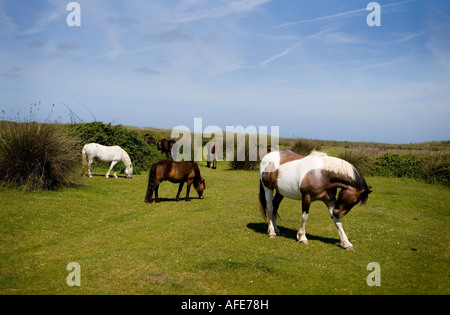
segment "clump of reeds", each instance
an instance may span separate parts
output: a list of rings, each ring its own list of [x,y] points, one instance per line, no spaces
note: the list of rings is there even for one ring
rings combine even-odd
[[[68,137],[64,131],[55,124],[47,124],[28,121],[24,122],[3,122],[0,134],[0,183],[13,186],[18,186],[23,187],[27,190],[53,190],[57,188],[73,186],[76,181],[77,176],[76,167],[79,163],[79,156],[76,149],[74,140]]]

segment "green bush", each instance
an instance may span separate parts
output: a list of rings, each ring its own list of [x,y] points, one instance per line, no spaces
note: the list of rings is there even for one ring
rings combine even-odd
[[[420,178],[422,173],[423,159],[414,155],[403,155],[388,153],[377,157],[375,161],[375,167],[377,170],[378,175],[394,177],[399,177]]]
[[[105,124],[101,122],[94,122],[92,123],[73,124],[67,125],[68,133],[78,141],[78,148],[80,152],[83,146],[88,143],[97,143],[108,146],[112,146],[117,145],[123,148],[129,155],[133,164],[133,172],[136,174],[140,174],[150,168],[153,163],[166,158],[156,148],[156,146],[147,144],[145,135],[138,135],[138,133],[134,131],[129,131],[120,125],[116,126],[109,124]],[[125,166],[120,162],[117,166],[117,170],[123,173]],[[108,167],[110,166],[103,163],[99,163],[99,164]]]
[[[53,190],[62,187],[68,187],[73,186],[76,181],[77,174],[76,169],[79,159],[79,154],[76,149],[75,142],[64,133],[58,125],[44,124],[34,122],[16,123],[10,122],[3,125],[0,137],[0,182],[7,185],[17,186],[21,186],[28,190]]]

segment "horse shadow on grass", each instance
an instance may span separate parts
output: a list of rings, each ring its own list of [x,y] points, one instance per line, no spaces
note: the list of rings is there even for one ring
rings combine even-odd
[[[317,236],[306,233],[306,237],[307,237],[309,241],[319,241],[324,243],[334,245],[341,248],[340,239]],[[297,242],[297,230],[292,229],[283,227],[278,225],[278,229],[280,230],[280,234],[276,236],[296,240]],[[258,233],[265,234],[267,235],[267,223],[248,223],[246,227]]]
[[[93,178],[94,177],[101,177],[105,178],[105,174],[91,174]],[[121,174],[117,175],[118,178],[116,179],[122,178],[123,178],[127,179],[126,175],[119,175]],[[109,175],[109,178],[107,179],[115,179],[113,175]],[[82,177],[84,177],[83,175]],[[87,178],[89,178],[88,176]]]
[[[159,203],[168,202],[175,202],[179,203],[186,202],[184,197],[180,198],[178,202],[175,198],[163,197],[159,197]],[[198,197],[190,197],[191,201],[195,199],[202,200]],[[153,199],[153,203],[158,203],[154,200],[156,199]]]

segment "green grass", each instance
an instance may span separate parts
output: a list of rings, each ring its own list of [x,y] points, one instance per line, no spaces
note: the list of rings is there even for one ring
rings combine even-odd
[[[342,220],[345,231],[357,250],[351,253],[340,248],[338,234],[323,203],[313,203],[306,229],[310,244],[306,246],[294,241],[301,219],[301,207],[298,201],[285,199],[281,204],[279,226],[283,235],[271,240],[266,235],[267,225],[262,221],[257,203],[258,185],[258,172],[231,171],[223,161],[216,170],[200,167],[207,184],[204,201],[197,198],[195,190],[191,191],[192,202],[173,202],[178,186],[164,181],[160,188],[160,197],[168,199],[159,204],[144,204],[147,181],[147,175],[134,176],[131,181],[124,178],[106,180],[102,175],[83,180],[80,188],[36,193],[6,188],[0,189],[0,294],[450,294],[449,252],[449,213],[450,189],[439,185],[429,185],[419,181],[377,177],[366,178],[374,192],[365,206],[358,205]],[[78,262],[81,267],[81,287],[70,287],[65,283],[69,272],[65,269],[69,262]],[[381,287],[369,287],[365,281],[369,273],[366,269],[369,262],[379,262],[381,269]]]

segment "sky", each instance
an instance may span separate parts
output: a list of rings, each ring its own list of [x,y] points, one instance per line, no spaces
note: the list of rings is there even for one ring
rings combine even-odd
[[[79,0],[81,26],[68,26],[67,17],[73,12],[66,9],[70,1],[54,0],[0,0],[0,117],[6,119],[25,115],[31,104],[38,104],[40,119],[67,122],[102,121],[106,123],[170,129],[183,125],[193,130],[194,118],[202,118],[203,129],[213,124],[224,130],[229,126],[278,126],[280,136],[328,140],[406,143],[450,140],[450,0],[379,0],[381,26],[368,26],[369,0],[129,0]]]

